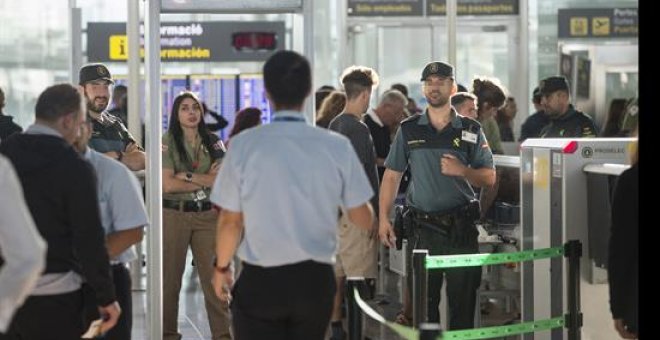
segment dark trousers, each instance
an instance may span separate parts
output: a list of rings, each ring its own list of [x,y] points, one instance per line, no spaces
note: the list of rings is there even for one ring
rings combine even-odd
[[[78,290],[73,292],[59,295],[37,296],[30,296],[19,309],[14,317],[7,334],[0,334],[0,340],[68,340],[79,339],[84,332],[82,319],[83,309],[83,297],[82,290]]]
[[[476,292],[481,282],[482,267],[465,267],[463,268],[439,269],[432,269],[428,271],[428,298],[427,302],[428,322],[439,323],[439,307],[443,277],[447,282],[447,295],[449,310],[449,325],[448,329],[453,330],[474,328],[474,316],[476,300]],[[430,228],[424,227],[416,222],[412,233],[409,237],[409,245],[407,251],[407,274],[408,294],[412,295],[412,249],[429,249],[429,255],[478,254],[477,231],[473,225],[467,225],[476,230],[461,230],[461,237],[451,237]],[[466,227],[457,225],[450,228]]]
[[[230,308],[232,312],[234,336],[235,340],[259,340],[263,339],[276,340],[323,340],[330,320],[336,286],[332,265],[309,261],[305,261],[296,264],[274,267],[260,267],[245,263],[241,273],[232,291],[233,299]]]
[[[130,340],[132,327],[132,306],[131,279],[129,271],[124,264],[111,265],[113,279],[117,300],[121,309],[121,313],[117,324],[110,330],[106,333],[103,339],[110,340]],[[90,323],[99,318],[98,308],[93,290],[87,285],[85,285],[85,327],[89,327]]]

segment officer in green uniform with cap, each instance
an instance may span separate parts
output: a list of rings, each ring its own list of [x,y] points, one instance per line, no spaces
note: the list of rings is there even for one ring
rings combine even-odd
[[[137,171],[145,169],[145,162],[146,156],[143,149],[123,124],[121,119],[106,111],[110,100],[111,87],[115,84],[107,67],[99,62],[83,66],[79,71],[79,86],[86,100],[87,113],[92,120],[93,126],[92,136],[89,141],[89,147],[126,165],[130,170]]]
[[[411,230],[406,231],[408,241],[408,264],[413,249],[428,249],[431,255],[478,253],[477,232],[475,222],[479,215],[479,207],[472,187],[492,186],[495,181],[495,171],[491,152],[479,123],[472,119],[458,115],[450,103],[450,98],[456,91],[453,66],[442,62],[430,62],[423,70],[421,79],[423,92],[428,102],[426,110],[403,121],[385,161],[385,170],[380,190],[379,235],[385,246],[395,246],[396,238],[389,216],[403,172],[410,168],[411,176],[403,216]],[[443,275],[446,275],[449,312],[449,329],[465,329],[473,327],[476,298],[476,291],[480,284],[481,267],[469,267],[429,271],[428,322],[439,322],[439,304]],[[410,319],[410,306],[404,306],[405,319]],[[411,265],[408,272],[408,287],[411,287]]]
[[[540,135],[541,138],[584,137],[596,137],[596,128],[591,118],[585,114],[576,110],[570,102],[569,87],[567,80],[562,76],[552,76],[542,80],[539,85],[539,90],[542,95],[541,103],[545,113],[550,120],[549,124],[545,126]]]

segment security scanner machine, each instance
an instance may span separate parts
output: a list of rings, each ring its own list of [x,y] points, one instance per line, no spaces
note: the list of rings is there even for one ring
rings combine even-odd
[[[521,145],[520,160],[521,193],[522,250],[528,250],[555,247],[560,247],[569,240],[579,240],[582,244],[581,272],[582,282],[582,295],[597,301],[589,301],[590,308],[596,307],[602,310],[608,310],[608,297],[593,299],[595,295],[607,290],[597,290],[588,282],[599,281],[593,279],[603,275],[594,263],[593,255],[599,253],[598,244],[602,246],[603,242],[592,242],[588,226],[589,213],[595,200],[609,200],[610,195],[588,196],[588,173],[593,172],[593,168],[602,168],[602,164],[627,164],[635,138],[588,138],[582,139],[558,138],[556,139],[528,139]],[[522,263],[522,322],[559,317],[567,312],[567,288],[566,283],[567,269],[562,258],[554,259]],[[555,329],[525,335],[523,339],[566,339],[565,329]],[[590,327],[585,316],[585,328]],[[594,212],[603,215],[605,211]],[[599,232],[591,231],[592,236]],[[589,290],[594,289],[593,295]]]

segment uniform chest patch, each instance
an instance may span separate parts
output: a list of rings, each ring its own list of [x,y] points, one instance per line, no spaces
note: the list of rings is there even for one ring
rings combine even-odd
[[[471,143],[476,144],[477,140],[477,134],[472,132],[466,131],[464,131],[466,130],[462,131],[462,135],[461,139],[463,140]]]
[[[415,145],[422,144],[426,142],[426,140],[419,139],[421,140],[411,140],[406,143],[409,145]]]

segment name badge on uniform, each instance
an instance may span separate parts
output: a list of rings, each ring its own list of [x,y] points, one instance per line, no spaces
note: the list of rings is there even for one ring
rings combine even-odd
[[[477,134],[467,131],[463,130],[465,131],[462,131],[462,140],[475,144],[476,144],[477,140]]]

